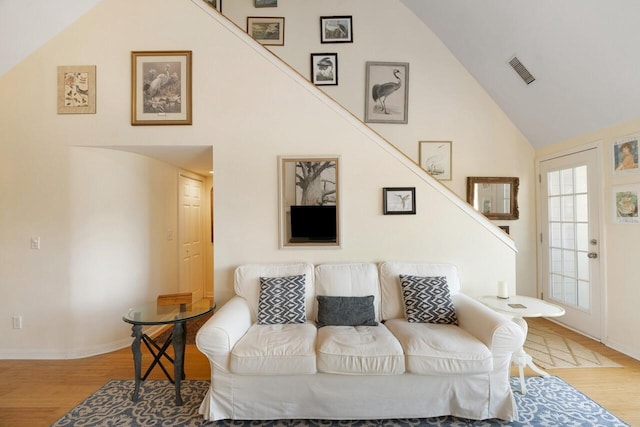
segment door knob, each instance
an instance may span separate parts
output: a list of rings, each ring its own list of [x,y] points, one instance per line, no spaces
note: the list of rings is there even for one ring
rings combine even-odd
[[[591,252],[587,254],[588,258],[593,259],[594,259],[598,258],[598,254],[594,252]]]

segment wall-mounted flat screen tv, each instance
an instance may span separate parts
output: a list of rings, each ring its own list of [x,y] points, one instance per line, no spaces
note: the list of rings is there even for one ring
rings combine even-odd
[[[291,242],[304,242],[308,241],[321,242],[337,242],[337,227],[336,206],[307,206],[291,205]]]

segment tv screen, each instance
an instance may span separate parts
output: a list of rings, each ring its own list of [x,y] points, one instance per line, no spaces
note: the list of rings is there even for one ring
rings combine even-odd
[[[335,242],[337,237],[336,228],[337,219],[336,216],[336,206],[307,206],[291,205],[291,238],[292,242],[314,241],[320,241]]]

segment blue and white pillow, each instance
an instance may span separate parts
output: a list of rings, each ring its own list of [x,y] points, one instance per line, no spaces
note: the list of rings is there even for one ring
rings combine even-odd
[[[457,317],[445,276],[427,277],[404,275],[400,275],[400,280],[402,293],[405,309],[405,316],[410,323],[415,323],[458,324]]]
[[[306,322],[305,296],[305,275],[295,275],[297,276],[274,277],[260,277],[260,291],[258,309],[258,324],[264,325],[275,324],[294,324]]]

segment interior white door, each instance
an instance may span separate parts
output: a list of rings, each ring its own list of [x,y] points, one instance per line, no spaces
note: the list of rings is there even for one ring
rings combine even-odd
[[[602,292],[600,280],[599,189],[598,148],[591,148],[586,150],[543,161],[539,163],[540,179],[540,233],[541,275],[543,298],[565,308],[567,314],[554,320],[564,324],[573,329],[600,340],[602,327]]]
[[[179,241],[179,292],[193,292],[194,301],[203,298],[204,274],[203,243],[203,180],[192,176],[180,174],[179,181]]]

